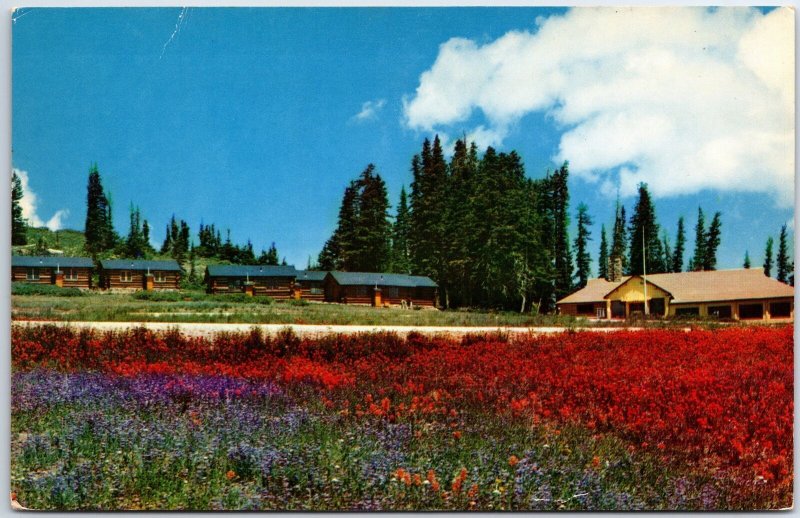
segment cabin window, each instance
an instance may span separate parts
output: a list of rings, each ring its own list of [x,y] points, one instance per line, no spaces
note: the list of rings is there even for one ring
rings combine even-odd
[[[393,287],[388,287],[384,288],[385,292],[385,296],[388,298],[399,298],[399,288],[395,286]]]
[[[356,297],[368,297],[367,286],[355,286],[351,288],[351,296]]]
[[[679,307],[681,308],[676,308],[675,313],[676,316],[699,316],[699,307]]]
[[[770,314],[772,318],[787,318],[791,316],[791,304],[788,302],[774,302],[770,304]]]
[[[576,310],[578,315],[594,315],[595,313],[594,308],[594,304],[588,303],[590,304],[578,304]]]
[[[127,270],[124,270],[120,272],[120,281],[123,282],[132,282],[132,272]]]
[[[241,291],[243,281],[240,279],[231,279],[229,282],[228,287],[229,291]]]
[[[744,319],[763,319],[763,304],[760,303],[756,304],[739,304],[739,318]]]
[[[154,274],[154,281],[157,282],[166,282],[167,280],[166,272],[162,271],[155,271]]]
[[[665,312],[665,298],[654,298],[649,301],[649,310],[651,315],[659,316],[663,316]]]
[[[69,268],[64,270],[65,274],[65,279],[70,280],[78,280],[78,273],[77,269],[71,268]]]
[[[320,286],[312,285],[309,290],[311,295],[320,295],[324,294],[324,289]]]
[[[27,274],[26,279],[29,280],[38,280],[40,279],[39,270],[35,268],[30,268],[27,270]]]
[[[722,305],[720,306],[709,306],[708,311],[708,315],[713,317],[720,318],[732,318],[732,310],[730,305]]]

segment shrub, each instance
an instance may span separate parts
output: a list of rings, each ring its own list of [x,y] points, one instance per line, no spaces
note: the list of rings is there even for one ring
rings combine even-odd
[[[68,287],[63,288],[53,285],[35,284],[14,282],[16,283],[12,283],[12,295],[43,295],[69,297],[84,296],[85,292],[77,288]]]

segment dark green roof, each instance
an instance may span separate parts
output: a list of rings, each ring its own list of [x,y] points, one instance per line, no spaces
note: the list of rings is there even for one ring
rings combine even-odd
[[[272,266],[274,265],[207,265],[207,275],[216,277],[220,276],[227,277],[295,277],[297,272],[294,266],[290,265]]]
[[[323,281],[328,272],[326,271],[300,270],[296,271],[296,281]]]
[[[12,256],[12,266],[25,267],[54,267],[77,268],[93,268],[93,262],[91,258],[85,257],[71,257],[49,256]]]
[[[117,260],[101,260],[100,263],[102,268],[106,270],[125,270],[144,271],[148,270],[153,271],[181,271],[178,263],[174,260],[145,260],[123,259]]]
[[[438,287],[436,283],[426,276],[414,276],[401,274],[372,272],[349,272],[331,271],[330,274],[336,281],[340,285],[357,285],[415,287]]]

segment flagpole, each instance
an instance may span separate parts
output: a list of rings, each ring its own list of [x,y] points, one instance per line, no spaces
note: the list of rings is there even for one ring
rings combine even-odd
[[[647,297],[647,290],[646,267],[646,258],[645,235],[645,225],[643,222],[642,242],[643,258],[643,268],[644,290],[644,312],[646,316],[649,315],[649,307]]]

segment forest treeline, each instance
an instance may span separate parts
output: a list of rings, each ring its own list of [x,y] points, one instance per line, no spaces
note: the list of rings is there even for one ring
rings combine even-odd
[[[409,194],[403,187],[393,219],[390,215],[385,183],[372,164],[345,187],[335,230],[319,254],[318,267],[325,270],[374,271],[427,275],[439,283],[442,306],[502,307],[528,311],[552,311],[557,300],[586,285],[593,272],[591,244],[593,219],[585,202],[576,207],[576,232],[573,240],[570,236],[569,162],[537,179],[529,178],[517,152],[498,152],[490,146],[480,155],[475,143],[457,139],[450,160],[446,160],[438,135],[432,142],[425,138],[420,153],[413,156],[410,167],[412,178]],[[714,270],[717,266],[717,251],[721,242],[722,217],[717,211],[708,223],[702,208],[698,208],[693,256],[684,260],[687,249],[686,223],[681,216],[673,242],[658,222],[655,207],[646,183],[638,185],[638,196],[629,219],[624,206],[617,199],[614,222],[608,237],[603,223],[597,253],[599,278],[648,273]],[[793,282],[793,266],[788,257],[786,225],[782,226],[777,263],[777,278],[783,282]],[[769,276],[772,262],[772,238],[768,240],[765,269]],[[743,266],[750,268],[748,251]]]
[[[390,210],[386,184],[372,163],[345,187],[335,229],[322,248],[316,265],[309,259],[307,269],[402,273],[429,276],[439,284],[441,306],[503,308],[537,312],[552,312],[557,300],[586,285],[593,274],[593,218],[586,203],[578,203],[574,214],[576,226],[574,239],[570,237],[569,162],[535,179],[527,175],[521,158],[515,151],[499,152],[490,146],[481,154],[474,142],[456,140],[451,158],[447,161],[439,137],[424,140],[420,153],[412,156],[410,193],[403,187],[393,216]],[[276,265],[280,262],[275,242],[256,256],[251,242],[233,244],[229,228],[224,241],[216,225],[201,223],[195,239],[187,222],[174,216],[166,223],[165,240],[158,250],[151,243],[149,222],[141,216],[139,208],[130,204],[128,235],[120,236],[113,226],[111,200],[103,188],[96,163],[89,170],[86,207],[85,251],[94,258],[174,258],[184,271],[187,284],[198,284],[197,257],[238,264]],[[630,218],[618,199],[609,233],[602,223],[597,252],[597,276],[607,278],[644,273],[715,270],[722,231],[721,212],[715,212],[708,222],[702,208],[698,208],[693,254],[686,261],[687,235],[684,217],[679,218],[674,242],[658,222],[654,203],[646,184],[640,184]],[[776,254],[772,236],[766,241],[764,269],[766,274],[793,285],[793,263],[789,257],[787,227],[782,225]],[[24,194],[20,180],[12,170],[12,245],[26,245],[26,225],[20,203]],[[38,241],[32,252],[37,255],[47,255],[48,243]],[[743,267],[751,267],[749,251],[745,251]]]

